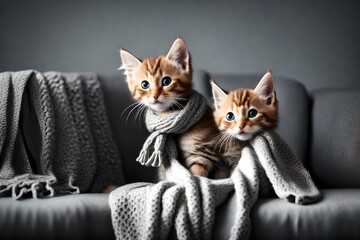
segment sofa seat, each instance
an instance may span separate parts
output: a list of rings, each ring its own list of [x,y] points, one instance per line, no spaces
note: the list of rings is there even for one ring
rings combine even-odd
[[[2,230],[1,239],[114,239],[108,202],[108,194],[81,194],[62,196],[46,199],[28,199],[17,201],[10,198],[0,198],[0,215]],[[259,199],[253,208],[252,215],[253,239],[304,239],[308,240],[315,239],[360,239],[360,189],[333,189],[329,190],[321,190],[323,198],[319,203],[305,206],[293,204],[277,198]],[[236,206],[234,193],[227,201],[217,209],[214,233],[214,239],[229,239],[231,228],[234,218],[234,210]]]
[[[318,240],[323,239],[360,239],[360,189],[321,189],[322,200],[315,204],[303,206],[289,203],[282,199],[277,198],[259,199],[253,208],[252,213],[252,239],[260,239],[264,240],[269,239],[285,240],[292,239],[304,239],[309,240],[314,239]],[[215,231],[216,239],[228,239],[234,218],[229,218],[233,213],[236,206],[234,195],[229,199],[228,204],[222,205],[219,210],[215,227]]]
[[[113,239],[115,238],[111,223],[110,210],[108,202],[108,194],[79,194],[77,195],[67,195],[44,199],[26,199],[18,201],[8,198],[0,198],[0,222],[1,230],[0,239],[94,239]]]

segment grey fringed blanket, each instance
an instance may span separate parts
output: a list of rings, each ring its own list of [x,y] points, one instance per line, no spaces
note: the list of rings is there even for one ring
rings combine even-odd
[[[113,225],[117,239],[167,239],[171,228],[175,228],[178,239],[211,239],[215,214],[215,208],[225,201],[235,188],[237,207],[235,214],[235,220],[231,233],[231,239],[249,239],[251,231],[250,212],[260,193],[264,195],[274,189],[277,196],[291,202],[298,204],[310,204],[320,199],[320,194],[313,182],[308,172],[294,155],[285,142],[273,132],[269,131],[257,136],[243,149],[241,158],[230,179],[215,180],[194,176],[175,159],[167,159],[170,163],[166,171],[167,181],[162,181],[156,184],[146,183],[137,183],[126,185],[117,189],[110,194],[110,203]]]
[[[11,196],[17,199],[26,196],[38,197],[58,194],[75,193],[91,191],[100,192],[109,184],[123,184],[123,176],[118,151],[112,138],[99,81],[92,75],[63,74],[55,72],[40,73],[36,71],[29,70],[20,72],[8,72],[0,73],[0,196]]]

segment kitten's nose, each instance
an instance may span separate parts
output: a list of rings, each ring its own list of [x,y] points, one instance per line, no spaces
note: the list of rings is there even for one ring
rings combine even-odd
[[[152,97],[156,100],[158,100],[159,96],[160,95],[155,95]]]

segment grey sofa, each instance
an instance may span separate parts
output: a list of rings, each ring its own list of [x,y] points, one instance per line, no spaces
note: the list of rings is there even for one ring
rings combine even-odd
[[[275,75],[275,83],[279,104],[279,123],[276,131],[282,136],[309,170],[322,193],[322,200],[316,204],[304,206],[292,204],[277,198],[259,199],[252,211],[252,239],[360,239],[360,94],[360,90],[323,90],[309,93],[300,82]],[[114,239],[114,234],[112,229],[110,211],[108,204],[108,193],[83,193],[78,195],[61,196],[47,199],[28,199],[17,201],[10,198],[0,198],[0,239]],[[110,123],[121,155],[126,179],[128,183],[142,181],[156,182],[156,169],[141,166],[135,159],[148,133],[142,121],[134,121],[134,113],[125,122],[128,111],[120,118],[122,111],[133,102],[123,77],[120,73],[113,76],[101,76]],[[233,195],[217,209],[213,239],[228,239],[234,217],[235,201]],[[226,90],[241,87],[254,87],[262,75],[223,75],[212,74],[213,78]],[[210,75],[202,71],[194,71],[194,87],[208,98],[210,105],[212,101],[209,82]]]

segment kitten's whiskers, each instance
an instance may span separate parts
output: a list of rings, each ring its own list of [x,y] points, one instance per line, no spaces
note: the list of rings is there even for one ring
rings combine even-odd
[[[212,142],[216,143],[214,148],[215,150],[218,149],[221,153],[223,142],[225,139],[227,134],[224,132],[220,132],[213,140]],[[219,150],[218,148],[219,145]]]
[[[125,108],[119,118],[120,120],[124,114],[127,110],[135,105],[138,105],[142,103],[139,102],[135,102],[129,105],[129,106]]]
[[[133,123],[137,120],[138,116],[140,119],[141,112],[145,111],[143,110],[146,109],[146,105],[143,104],[139,107],[141,108],[138,108],[134,118]]]
[[[132,104],[126,108],[125,109],[121,115],[120,118],[121,118],[123,114],[124,114],[127,109],[131,108],[131,109],[128,114],[126,118],[126,123],[127,125],[130,116],[133,111],[139,107],[143,107],[144,105],[144,104],[140,102],[137,102]],[[135,118],[136,120],[136,115]]]
[[[175,98],[174,100],[169,101],[169,105],[175,110],[174,106],[175,106],[180,109],[182,109],[185,107],[177,101],[175,100],[179,98]]]

